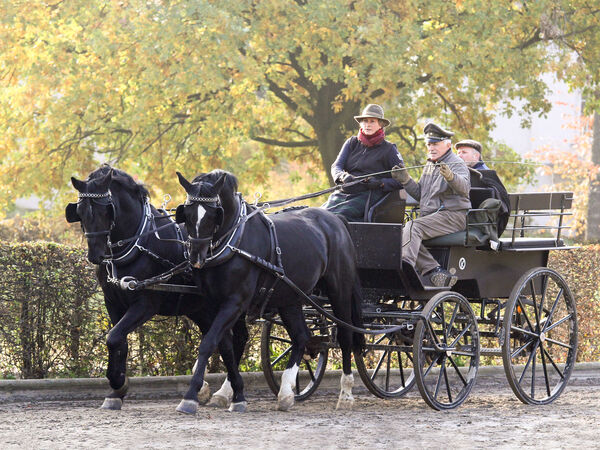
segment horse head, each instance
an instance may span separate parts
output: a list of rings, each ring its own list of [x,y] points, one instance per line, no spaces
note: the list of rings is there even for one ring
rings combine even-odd
[[[91,173],[85,181],[72,177],[71,182],[73,186],[78,192],[78,203],[68,203],[65,212],[66,220],[71,223],[80,222],[88,244],[88,260],[95,264],[100,264],[104,259],[112,257],[111,240],[116,241],[125,237],[135,228],[143,207],[139,199],[149,195],[144,187],[138,184],[126,173],[106,165]],[[115,184],[126,189],[115,189]],[[136,203],[141,206],[135,207]],[[126,210],[127,214],[121,212]]]
[[[222,171],[213,171],[213,172],[196,176],[191,183],[180,173],[176,172],[180,183],[187,193],[187,198],[184,204],[178,206],[176,212],[176,222],[184,223],[188,232],[189,252],[189,258],[192,265],[197,268],[201,268],[205,263],[214,238],[224,224],[225,216],[223,204],[227,199],[224,194],[230,190],[231,181],[226,183],[229,176],[236,180],[232,175]]]

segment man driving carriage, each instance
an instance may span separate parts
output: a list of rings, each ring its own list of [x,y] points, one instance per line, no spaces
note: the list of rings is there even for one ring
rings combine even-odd
[[[427,163],[418,182],[414,181],[403,166],[396,166],[392,176],[401,183],[409,194],[419,201],[419,217],[406,223],[403,230],[402,241],[403,245],[402,254],[403,264],[411,264],[427,280],[436,287],[452,286],[458,279],[441,266],[422,243],[423,240],[460,231],[466,229],[466,216],[471,204],[469,198],[470,181],[468,169],[464,161],[451,151],[451,137],[455,134],[433,123],[428,123],[424,128],[425,137],[428,153]]]

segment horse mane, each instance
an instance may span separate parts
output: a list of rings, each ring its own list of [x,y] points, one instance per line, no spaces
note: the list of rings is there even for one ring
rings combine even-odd
[[[225,175],[225,178],[223,187],[223,191],[229,194],[233,195],[238,189],[238,181],[236,177],[231,173],[220,169],[216,169],[208,173],[204,173],[197,176],[192,180],[192,183],[197,183],[201,184],[201,194],[212,194],[208,192],[204,192],[205,190],[202,185],[203,183],[207,183],[212,186],[222,175]]]
[[[98,178],[104,177],[108,172],[112,170],[112,182],[117,184],[122,188],[130,192],[133,196],[137,196],[143,200],[150,197],[149,191],[148,190],[143,183],[136,182],[130,175],[123,171],[106,164],[104,164],[89,175],[88,180],[91,182]]]

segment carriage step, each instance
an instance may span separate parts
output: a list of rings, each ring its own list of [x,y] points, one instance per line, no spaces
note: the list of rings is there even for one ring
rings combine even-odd
[[[483,356],[502,356],[502,348],[481,348],[480,351],[480,355]]]

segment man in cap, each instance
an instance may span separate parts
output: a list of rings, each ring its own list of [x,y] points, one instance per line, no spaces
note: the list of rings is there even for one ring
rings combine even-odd
[[[406,223],[403,230],[402,242],[403,248],[402,253],[403,263],[413,265],[419,273],[434,286],[451,286],[458,280],[438,263],[421,242],[424,240],[466,229],[466,215],[471,206],[469,198],[470,181],[468,169],[464,161],[451,151],[451,137],[455,134],[433,123],[428,123],[424,128],[425,137],[428,153],[428,158],[419,181],[415,182],[403,166],[396,166],[392,176],[401,182],[408,193],[419,201],[420,207],[419,217]]]
[[[467,165],[472,168],[478,170],[491,170],[487,166],[482,160],[481,155],[482,149],[482,145],[477,141],[468,139],[457,142],[455,145],[455,148],[459,157],[464,160]]]

